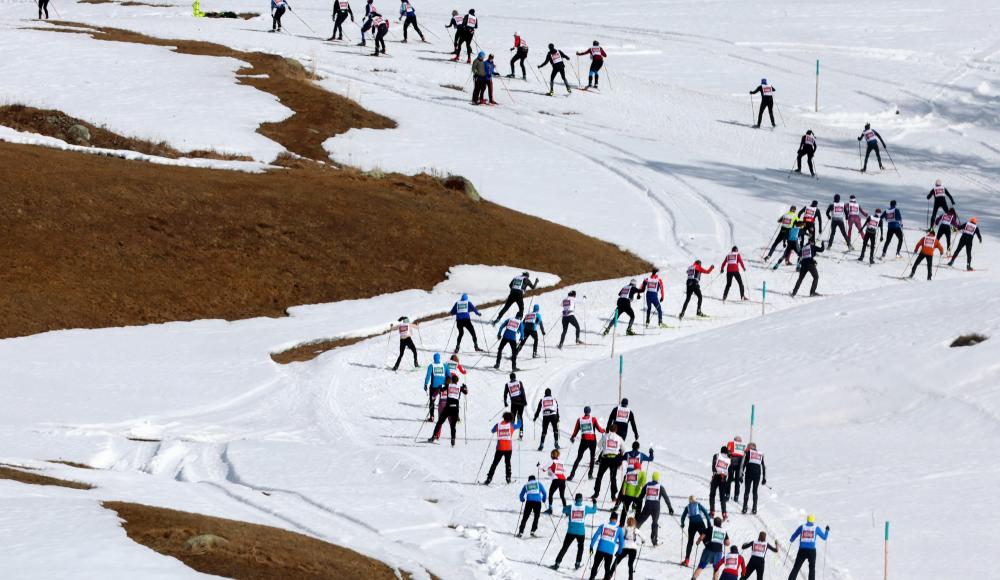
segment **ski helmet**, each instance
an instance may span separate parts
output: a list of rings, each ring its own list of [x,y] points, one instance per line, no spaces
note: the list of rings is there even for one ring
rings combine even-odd
[[[467,293],[463,293],[461,296],[461,300],[463,301],[467,301],[468,299],[468,295]]]
[[[568,294],[569,296],[574,297],[578,294],[576,292],[575,290],[571,290]]]
[[[855,200],[856,198],[857,197],[853,194],[852,194],[848,197],[852,200]]]
[[[512,381],[516,380],[516,374],[513,372],[512,371],[509,375],[510,380]]]
[[[738,252],[738,247],[734,245],[731,251],[734,252]]]
[[[813,131],[810,129],[811,130],[807,130],[806,133],[808,135],[813,135]]]
[[[660,472],[658,471],[654,472],[653,471],[652,477],[653,481],[658,482],[660,478]]]
[[[627,407],[629,403],[628,398],[623,398],[621,401],[621,406],[623,406]]]
[[[896,200],[891,200],[890,203],[890,208],[895,208],[897,203]]]
[[[811,204],[813,207],[818,206],[818,202],[817,200],[813,200]]]
[[[555,49],[554,44],[550,43],[548,46],[548,48],[551,52],[552,51]]]
[[[762,77],[760,85],[767,85],[767,79]]]
[[[734,545],[733,544],[730,548],[730,553],[735,554],[737,554],[739,550],[738,546]]]
[[[866,123],[865,125],[865,129],[870,129],[870,123]]]
[[[398,319],[399,322],[409,322],[409,318],[407,316],[403,316]]]
[[[834,202],[840,202],[841,197],[839,194],[835,194],[834,198]]]
[[[530,275],[528,271],[523,271],[522,274],[522,276],[527,277],[531,276]]]
[[[534,304],[533,309],[534,312],[536,312],[540,311],[540,305],[538,304]]]
[[[440,353],[435,353],[433,357],[434,362],[435,364],[439,364],[441,360],[441,356]]]
[[[935,182],[935,186],[936,186],[940,187],[942,185],[942,181],[939,179],[938,178]]]
[[[468,14],[475,15],[475,9],[470,9]]]
[[[974,224],[977,224],[977,219],[976,217],[972,217],[971,219],[970,217],[970,222]]]
[[[641,444],[637,441],[634,441],[632,445],[632,449],[637,451],[639,449],[640,445]]]
[[[552,395],[551,388],[546,388],[544,391],[544,395],[546,396],[550,396]]]
[[[585,415],[589,415],[591,412],[591,407],[589,406],[585,406],[584,409],[584,413]]]
[[[659,270],[658,268],[654,267],[651,271],[652,275],[654,275],[658,274]]]
[[[724,454],[729,455],[729,450],[727,446],[721,446],[720,451],[720,452]]]
[[[599,42],[596,40],[593,41],[593,46],[599,46]]]
[[[575,501],[578,502],[582,502],[583,500],[583,494],[581,493],[577,493],[575,496]]]
[[[533,481],[537,478],[533,475],[529,475],[528,480],[529,481]]]
[[[815,516],[811,514],[809,516],[808,514],[807,521],[809,523],[815,523]]]

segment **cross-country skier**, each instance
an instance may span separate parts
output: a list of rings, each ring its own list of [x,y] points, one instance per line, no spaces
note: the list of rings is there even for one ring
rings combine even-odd
[[[476,352],[482,352],[478,345],[478,341],[476,333],[471,321],[471,314],[481,315],[477,308],[469,299],[468,295],[463,293],[460,300],[455,303],[449,313],[455,316],[458,333],[457,341],[454,352],[459,352],[464,333],[467,329],[472,338]]]
[[[753,500],[752,509],[753,514],[757,514],[758,496],[758,487],[760,483],[766,485],[766,467],[763,454],[758,451],[756,443],[749,443],[743,467],[743,472],[742,476],[745,481],[745,488],[742,509],[742,513],[747,514],[748,501],[752,491]]]
[[[536,288],[538,283],[538,277],[532,283],[529,272],[525,271],[514,277],[509,284],[509,293],[504,305],[491,324],[496,325],[511,306],[517,304],[517,313],[523,315],[524,309],[524,293],[528,290]]]
[[[808,130],[801,139],[799,148],[797,154],[797,165],[795,171],[801,174],[801,161],[803,156],[807,156],[807,161],[811,176],[815,176],[813,162],[813,158],[817,148],[817,142],[812,130]]]
[[[521,520],[518,532],[516,537],[522,537],[527,522],[533,513],[532,527],[529,533],[533,538],[536,534],[542,504],[547,500],[547,494],[545,488],[541,483],[537,481],[535,475],[530,475],[527,482],[522,488],[519,495],[520,501],[524,504],[523,509],[523,516]]]
[[[830,530],[829,525],[822,529],[815,525],[815,516],[809,515],[806,523],[799,526],[792,535],[789,542],[793,544],[798,538],[799,547],[792,570],[787,580],[796,580],[803,564],[808,562],[808,580],[815,580],[816,554],[817,539],[827,540]]]
[[[539,339],[538,335],[539,329],[544,337],[546,333],[544,322],[540,310],[540,304],[534,304],[532,311],[526,314],[523,320],[522,333],[522,337],[520,342],[517,347],[519,353],[529,338],[533,339],[533,345],[532,358],[538,358],[538,349]]]
[[[773,94],[776,90],[774,87],[768,84],[767,79],[761,79],[760,85],[752,91],[749,91],[751,95],[761,93],[761,103],[759,109],[757,122],[754,128],[760,128],[765,108],[767,109],[772,127],[776,126],[774,117],[773,106]]]
[[[558,346],[560,350],[563,346],[569,326],[573,326],[575,330],[575,344],[582,344],[580,337],[580,326],[575,316],[575,309],[577,298],[577,294],[575,290],[571,290],[561,302],[562,310],[562,332]]]
[[[722,446],[719,453],[714,454],[712,460],[712,474],[710,482],[710,490],[709,503],[711,517],[715,517],[715,503],[716,493],[719,496],[723,518],[728,518],[726,506],[727,506],[729,486],[727,480],[729,470],[729,466],[731,461],[728,448],[726,446]]]
[[[874,264],[874,255],[876,243],[876,231],[879,235],[879,241],[884,240],[883,219],[881,208],[877,208],[873,214],[868,215],[864,227],[865,234],[860,254],[856,261],[863,262],[865,252],[870,243],[869,257],[869,263]]]
[[[43,11],[44,13],[44,19],[49,19],[49,14],[47,8],[50,0],[38,0],[38,18],[39,20],[43,19]]]
[[[597,40],[594,40],[591,48],[576,53],[578,56],[590,54],[591,62],[588,78],[588,84],[585,90],[592,88],[598,89],[599,79],[599,72],[603,65],[604,60],[608,56]]]
[[[375,51],[372,55],[376,57],[386,53],[385,37],[388,33],[390,24],[390,20],[377,13],[372,20],[372,29],[374,36],[374,45]]]
[[[796,206],[792,205],[788,212],[784,213],[777,221],[780,225],[779,230],[767,254],[764,258],[764,261],[769,261],[778,245],[787,245],[789,231],[797,219],[797,215]]]
[[[408,29],[411,25],[420,37],[422,42],[427,42],[419,27],[417,21],[416,13],[411,3],[407,0],[402,0],[400,7],[400,13],[398,21],[406,18],[403,27],[403,43],[407,42],[407,35]]]
[[[577,545],[577,552],[575,562],[575,569],[579,569],[582,564],[582,558],[586,529],[586,517],[597,513],[596,500],[589,506],[584,506],[583,493],[577,493],[573,505],[564,507],[563,512],[568,521],[567,531],[561,548],[552,567],[554,569],[558,569],[564,556],[574,541]]]
[[[617,510],[621,505],[621,513],[623,517],[628,516],[631,510],[638,513],[642,498],[642,493],[646,483],[646,472],[640,468],[635,468],[634,466],[626,464],[625,472],[623,476],[619,494],[614,498],[615,502],[614,507]]]
[[[551,388],[546,388],[543,397],[539,399],[533,420],[537,421],[540,413],[542,417],[542,432],[538,450],[543,451],[546,436],[550,427],[552,428],[555,450],[559,450],[559,409],[558,402],[552,394]]]
[[[466,44],[467,62],[471,63],[471,59],[472,49],[471,45],[475,32],[478,28],[478,20],[474,9],[470,9],[468,13],[463,17],[461,25],[457,34],[456,51],[453,60],[457,61],[460,57],[462,44]]]
[[[891,200],[889,209],[884,212],[882,216],[887,225],[887,233],[881,256],[884,259],[893,238],[897,238],[896,256],[899,258],[903,243],[903,224],[901,212],[897,207],[897,200]]]
[[[733,246],[730,253],[723,259],[720,269],[726,271],[726,283],[723,295],[723,303],[727,299],[733,280],[737,282],[739,287],[741,300],[748,300],[745,290],[740,270],[746,271],[746,267],[737,246]]]
[[[626,335],[634,335],[633,326],[635,315],[631,305],[632,300],[641,293],[636,284],[636,280],[632,278],[627,285],[622,288],[619,292],[616,305],[616,309],[603,332],[604,336],[608,334],[616,323],[616,320],[620,319],[622,315],[627,315],[629,319]]]
[[[841,202],[841,196],[836,194],[833,201],[826,210],[826,215],[829,221],[830,237],[827,243],[827,248],[832,247],[837,230],[839,229],[845,241],[849,248],[851,247],[849,235],[846,226],[846,222],[847,204]]]
[[[286,10],[291,10],[291,7],[287,0],[271,0],[272,32],[280,32],[282,28],[281,19]]]
[[[518,339],[521,338],[523,331],[523,323],[521,317],[521,313],[517,313],[514,317],[507,319],[497,332],[497,337],[500,341],[497,350],[497,354],[494,369],[499,369],[503,351],[505,346],[509,345],[511,353],[512,370],[516,372],[517,370]]]
[[[786,246],[782,256],[772,267],[776,271],[783,261],[785,265],[791,265],[790,257],[793,252],[799,257],[801,257],[801,245],[800,234],[803,222],[796,217],[788,231],[788,238]]]
[[[792,292],[790,296],[795,297],[807,273],[812,276],[812,282],[810,292],[810,296],[817,296],[817,290],[819,279],[816,258],[817,254],[823,252],[825,248],[822,244],[817,246],[813,240],[810,240],[802,246],[799,262],[799,275]]]
[[[723,554],[726,546],[730,545],[730,539],[726,530],[722,528],[723,522],[722,518],[716,517],[704,533],[699,536],[698,542],[703,543],[705,547],[695,571],[692,576],[692,580],[696,579],[705,568],[709,566],[714,567],[723,558]]]
[[[961,226],[961,237],[955,251],[950,260],[949,266],[953,266],[956,259],[963,249],[966,249],[967,267],[968,272],[973,270],[971,265],[973,236],[978,237],[980,245],[983,241],[978,225],[976,217],[971,217],[969,221]]]
[[[528,403],[524,386],[513,371],[509,376],[509,381],[505,386],[503,397],[504,406],[507,407],[509,398],[510,411],[515,421],[522,425],[519,434],[519,438],[523,440],[523,415]]]
[[[956,228],[959,220],[954,208],[950,207],[946,212],[938,216],[934,223],[937,227],[937,239],[946,238],[946,246],[949,251],[951,250],[951,242],[952,230]]]
[[[871,128],[870,123],[866,123],[864,130],[861,135],[856,139],[860,142],[863,138],[867,145],[863,166],[861,170],[862,174],[867,171],[867,166],[870,154],[874,151],[878,162],[880,170],[884,170],[880,155],[879,142],[881,142],[883,148],[887,148],[886,144],[881,136],[878,132]]]
[[[819,208],[817,200],[813,200],[808,207],[804,207],[799,211],[798,216],[804,221],[804,235],[808,235],[811,241],[817,239],[817,221],[818,223],[818,234],[822,235],[823,229],[822,218],[822,214]]]
[[[372,27],[373,20],[375,16],[379,15],[379,14],[373,3],[373,0],[367,0],[363,24],[360,31],[360,41],[357,46],[366,46],[366,40],[365,35]]]
[[[522,79],[526,81],[526,74],[525,61],[528,57],[529,49],[528,44],[518,32],[514,32],[514,46],[509,50],[515,52],[510,61],[511,73],[506,77],[511,78],[515,78],[515,65],[519,63],[522,73]]]
[[[728,496],[738,501],[740,494],[740,485],[742,478],[742,465],[746,449],[746,445],[743,441],[741,435],[735,435],[734,438],[727,443],[727,448],[730,453],[730,463],[728,473],[728,483],[731,487],[727,492]]]
[[[955,203],[954,199],[947,188],[943,187],[941,179],[937,179],[934,186],[927,195],[926,198],[929,200],[933,198],[934,202],[932,210],[929,219],[928,227],[930,227],[936,220],[938,210],[947,211],[948,207],[948,200],[953,206]]]
[[[441,412],[433,433],[427,442],[433,442],[439,438],[441,428],[446,420],[449,421],[451,437],[451,446],[455,447],[457,430],[457,423],[460,417],[460,399],[463,394],[468,394],[468,390],[465,384],[459,384],[459,377],[452,374],[450,383],[446,388],[441,390],[440,396],[444,399],[444,405]]]
[[[664,281],[658,275],[659,269],[654,267],[651,273],[643,282],[640,291],[644,292],[646,305],[645,324],[648,328],[650,316],[655,308],[657,313],[659,326],[663,326],[663,316],[661,303],[665,297]]]
[[[574,479],[578,466],[586,451],[589,451],[590,456],[588,470],[588,477],[593,480],[593,472],[597,443],[597,433],[605,433],[595,416],[591,416],[591,406],[585,406],[583,416],[578,419],[574,426],[570,441],[571,444],[575,442],[576,435],[580,433],[581,441],[578,450],[578,454],[568,479],[571,481]]]
[[[607,473],[609,478],[610,497],[615,498],[618,494],[617,472],[622,460],[622,456],[624,449],[624,442],[621,437],[616,434],[616,425],[611,425],[604,434],[598,448],[598,458],[599,466],[591,499],[598,499],[604,474]]]
[[[332,34],[328,41],[337,40],[343,40],[343,24],[348,17],[354,22],[354,15],[348,0],[334,0],[332,17],[334,21],[334,26]]]
[[[694,263],[687,268],[686,294],[682,309],[678,316],[679,319],[683,319],[687,307],[692,296],[697,296],[698,300],[697,305],[696,316],[701,317],[707,316],[702,311],[702,305],[703,299],[700,286],[700,279],[702,274],[711,274],[714,270],[714,264],[707,269],[703,267],[700,259],[696,259]]]
[[[779,553],[777,540],[773,545],[767,542],[767,537],[766,532],[760,531],[757,541],[749,542],[742,545],[742,549],[751,549],[751,556],[746,566],[746,570],[740,580],[747,580],[756,571],[756,580],[763,580],[764,576],[766,554],[768,550]]]
[[[452,354],[449,360],[444,363],[450,376],[458,376],[463,379],[466,374],[467,376],[467,371],[460,363],[459,355],[455,354]]]
[[[647,519],[651,519],[651,541],[654,547],[658,544],[658,532],[659,526],[658,522],[660,514],[660,501],[664,502],[667,506],[670,515],[673,516],[674,512],[668,495],[664,487],[660,481],[660,472],[653,472],[652,476],[652,480],[645,485],[642,492],[642,502],[638,519],[638,527],[641,527]]]
[[[440,390],[446,386],[448,377],[446,367],[441,361],[441,356],[438,352],[433,355],[433,363],[427,367],[424,382],[424,391],[429,395],[429,415],[427,421],[434,421],[435,399],[440,395]]]
[[[472,105],[478,105],[485,104],[485,93],[488,87],[488,80],[486,68],[485,52],[481,51],[477,54],[477,58],[471,63],[471,72],[473,79]]]
[[[714,565],[715,577],[718,580],[740,580],[741,576],[746,570],[746,565],[743,558],[739,553],[739,548],[734,545],[730,547],[730,552],[727,554]]]
[[[914,248],[913,252],[919,254],[914,262],[908,278],[913,278],[920,263],[926,261],[927,275],[927,281],[932,279],[933,258],[935,249],[944,255],[944,248],[937,239],[933,229],[929,229],[925,235],[920,238]]]
[[[419,368],[419,364],[417,356],[417,351],[414,343],[411,334],[416,325],[412,324],[407,316],[403,316],[398,319],[396,326],[399,336],[399,355],[393,367],[393,371],[397,371],[406,349],[411,350],[413,355],[414,367]]]
[[[616,568],[623,559],[628,558],[628,580],[634,580],[634,574],[635,562],[641,545],[645,543],[644,539],[638,531],[635,517],[627,517],[626,520],[626,525],[623,529],[623,540],[622,549],[617,555],[611,569],[611,575],[616,576]],[[626,516],[624,511],[622,517]]]
[[[549,64],[553,67],[550,78],[550,91],[547,93],[549,97],[554,95],[554,83],[557,75],[561,75],[563,81],[568,95],[572,92],[567,79],[565,71],[565,62],[569,60],[569,56],[560,50],[556,49],[554,44],[548,44],[548,50],[545,61],[536,68],[540,69]]]
[[[689,497],[689,502],[682,513],[680,520],[680,526],[683,530],[685,518],[688,518],[688,524],[686,550],[684,559],[681,565],[685,567],[689,565],[691,554],[696,538],[706,533],[710,519],[709,513],[703,505],[697,502],[693,495]]]
[[[495,471],[501,460],[505,462],[505,468],[506,482],[511,483],[511,465],[513,432],[517,429],[522,428],[520,424],[514,422],[512,413],[508,412],[504,412],[501,421],[493,426],[491,432],[495,434],[497,438],[495,454],[484,485],[489,485],[492,481]]]
[[[565,494],[566,486],[566,477],[565,466],[560,458],[560,450],[552,450],[550,454],[550,461],[543,467],[543,471],[551,477],[551,481],[548,493],[548,508],[546,514],[551,515],[553,511],[553,505],[557,491],[562,501],[563,508],[567,507]]]
[[[454,27],[455,31],[453,41],[453,49],[455,56],[452,60],[458,61],[459,47],[459,42],[462,32],[462,28],[464,20],[464,16],[459,14],[458,10],[453,10],[451,14],[451,18],[449,22],[445,27],[446,29]]]
[[[629,433],[629,427],[630,425],[637,440],[639,436],[636,425],[634,414],[628,407],[629,402],[627,398],[623,398],[620,404],[612,409],[610,413],[606,424],[605,429],[610,430],[612,426],[616,426],[616,432],[623,441],[627,440]]]
[[[624,541],[624,534],[618,523],[618,515],[612,511],[607,522],[596,529],[590,543],[590,550],[593,554],[595,545],[597,545],[597,553],[590,575],[590,580],[595,580],[599,568],[603,563],[605,580],[611,579],[611,568],[615,556],[621,552]]]
[[[640,451],[641,444],[637,441],[633,441],[631,450],[624,453],[623,458],[624,463],[629,467],[637,469],[643,469],[643,464],[653,461],[654,457],[654,451],[651,446],[648,450],[648,455]]]
[[[865,235],[862,228],[862,217],[865,213],[857,200],[856,196],[852,194],[849,198],[847,205],[847,223],[848,243],[849,247],[853,248],[852,243],[852,235],[855,228],[861,236]]]

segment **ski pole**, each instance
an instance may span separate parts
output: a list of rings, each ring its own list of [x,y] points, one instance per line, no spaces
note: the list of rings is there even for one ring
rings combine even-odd
[[[931,221],[930,212],[931,203],[929,198],[928,197],[926,207],[926,212],[927,226],[929,229],[932,225]]]
[[[443,350],[445,352],[447,352],[449,348],[450,343],[450,339],[455,329],[456,325],[452,325],[451,329],[449,332],[448,338],[447,338],[445,346]],[[458,349],[456,344],[456,351],[455,351],[457,354]]]
[[[754,125],[754,101],[752,92],[749,96],[750,100],[751,108],[751,125]]]
[[[863,161],[861,149],[861,142],[862,141],[858,140],[858,144],[859,166],[859,171],[863,169]]]
[[[510,98],[512,104],[516,103],[515,102],[510,91],[505,82],[502,75],[497,75],[495,76],[499,79],[501,84],[504,88],[507,93],[509,98]]]
[[[605,72],[607,75],[608,82],[608,86],[609,90],[614,90],[611,86],[610,74],[607,65],[605,64],[604,68]]]
[[[291,13],[301,22],[314,34],[315,34],[315,30],[314,30],[300,17],[294,12],[290,6],[289,7],[289,12],[293,12]]]
[[[521,517],[522,514],[524,509],[524,502],[522,501],[520,505],[520,506],[518,514],[517,519],[515,522],[514,533],[517,534],[519,529]]]
[[[421,433],[424,425],[431,421],[422,421],[420,427],[414,440],[414,444],[415,443],[419,442],[420,436]]]
[[[417,332],[418,338],[419,342],[420,340],[420,345],[421,349],[424,349],[424,345],[422,340],[422,336],[419,329],[419,326],[418,326],[414,324],[415,325],[413,325]]]
[[[467,435],[468,421],[469,423],[468,417],[467,398],[463,398],[464,410],[463,422],[464,436],[465,444],[468,445],[468,433]]]
[[[781,119],[782,125],[787,127],[787,125],[784,120],[779,106],[775,102],[775,107],[779,114],[779,118]]]
[[[486,457],[488,456],[488,452],[490,447],[493,441],[491,440],[487,442],[486,449],[484,450],[484,454],[479,469],[475,478],[474,483],[479,483],[479,477],[481,473],[482,469],[485,464]]]
[[[575,56],[576,63],[575,74],[578,82],[578,86],[582,89],[582,82],[580,79],[579,70],[580,66],[580,62],[579,55]]]
[[[897,174],[897,176],[901,176],[900,172],[898,170],[887,147],[885,147],[885,151],[889,160],[893,167],[893,169]]]

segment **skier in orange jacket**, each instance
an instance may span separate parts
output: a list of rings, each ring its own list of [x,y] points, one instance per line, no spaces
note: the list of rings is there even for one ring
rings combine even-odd
[[[944,249],[941,243],[937,240],[935,231],[932,228],[919,240],[914,249],[914,253],[920,251],[913,265],[909,278],[913,278],[917,268],[922,261],[926,261],[927,273],[927,279],[931,281],[932,277],[933,257],[935,249],[944,255]]]

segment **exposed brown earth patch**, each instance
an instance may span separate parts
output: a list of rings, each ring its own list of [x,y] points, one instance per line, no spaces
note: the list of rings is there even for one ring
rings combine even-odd
[[[262,124],[258,129],[259,133],[277,142],[290,151],[302,156],[318,160],[325,160],[329,158],[321,143],[352,128],[388,129],[396,126],[394,121],[365,109],[349,99],[327,91],[312,82],[309,72],[296,60],[259,52],[243,52],[209,42],[154,38],[122,29],[96,27],[72,22],[48,21],[52,24],[78,29],[95,39],[157,46],[170,47],[177,53],[232,58],[247,62],[250,66],[237,70],[238,82],[275,95],[283,104],[294,112],[292,116],[280,122]]]
[[[21,131],[35,133],[59,139],[71,144],[87,147],[132,151],[149,155],[176,159],[181,157],[252,161],[249,156],[224,154],[215,151],[197,150],[185,153],[175,149],[165,142],[156,143],[132,137],[126,137],[56,110],[40,109],[23,105],[0,106],[0,124]]]
[[[292,580],[306,580],[339,578],[390,580],[397,578],[394,570],[385,564],[351,550],[300,534],[267,526],[126,502],[105,502],[103,506],[118,513],[129,538],[161,554],[176,558],[188,566],[200,572],[230,578],[249,580],[264,580],[278,578]],[[410,578],[408,574],[402,573],[403,578]]]
[[[94,469],[91,465],[84,464],[77,462],[65,460],[48,460],[49,463],[54,463],[68,466],[81,469]]]
[[[565,227],[519,213],[486,201],[475,202],[464,190],[448,189],[438,177],[386,174],[380,178],[303,161],[296,170],[281,169],[259,174],[169,166],[0,142],[0,229],[6,237],[0,252],[0,337],[22,336],[62,328],[91,328],[210,318],[240,319],[257,316],[283,316],[288,306],[362,298],[411,288],[432,289],[455,264],[512,265],[559,275],[566,284],[628,275],[648,269],[647,263],[615,247]]]
[[[22,469],[17,469],[7,466],[0,465],[0,479],[5,479],[33,485],[66,487],[71,489],[86,490],[93,489],[93,486],[85,483],[65,480],[47,476],[31,471],[26,471]]]

